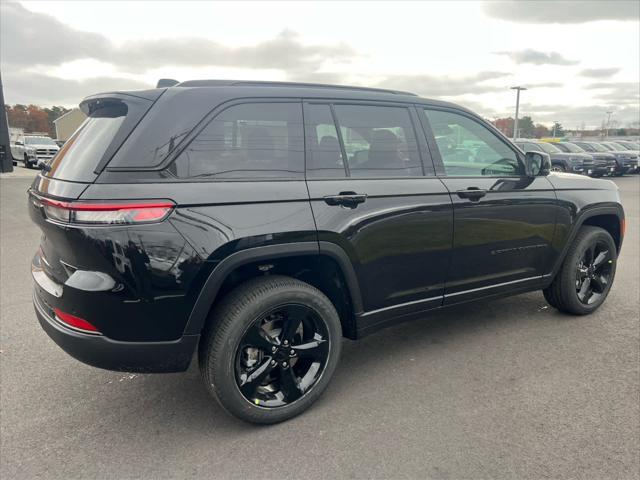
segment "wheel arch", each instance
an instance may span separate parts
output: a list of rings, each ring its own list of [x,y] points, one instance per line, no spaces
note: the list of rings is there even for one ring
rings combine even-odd
[[[618,203],[605,206],[598,206],[591,208],[585,209],[579,213],[572,226],[571,231],[559,256],[556,261],[550,277],[552,279],[559,270],[565,258],[570,246],[573,242],[579,230],[584,226],[596,226],[604,229],[613,237],[618,254],[621,248],[624,236],[624,226],[625,218],[623,209]]]
[[[337,245],[326,242],[298,242],[250,248],[233,253],[221,261],[213,270],[205,281],[187,321],[184,335],[200,334],[205,326],[210,311],[223,294],[246,279],[263,274],[267,274],[273,269],[275,273],[293,276],[313,285],[327,295],[338,311],[343,327],[343,336],[356,339],[356,314],[362,313],[362,303],[360,290],[353,267],[345,251]],[[264,273],[257,269],[261,265],[268,271]]]

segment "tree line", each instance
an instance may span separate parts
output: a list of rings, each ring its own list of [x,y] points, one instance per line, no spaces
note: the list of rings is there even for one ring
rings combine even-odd
[[[549,128],[542,124],[535,124],[530,116],[524,116],[518,120],[518,138],[539,138],[555,136],[557,137],[561,137],[565,135],[565,130],[561,123],[557,122],[554,123],[553,127]],[[506,137],[513,138],[514,118],[510,117],[506,118],[499,118],[492,121],[492,122]]]
[[[5,105],[5,109],[9,126],[11,127],[24,129],[25,133],[45,133],[53,138],[55,135],[55,127],[53,121],[71,110],[61,106],[54,106],[50,108],[42,108],[36,105],[27,105],[17,104],[15,105]]]

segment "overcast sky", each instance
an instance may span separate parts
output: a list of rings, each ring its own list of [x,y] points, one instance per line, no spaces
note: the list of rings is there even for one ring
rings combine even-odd
[[[521,95],[522,114],[547,124],[556,119],[571,129],[581,125],[599,127],[608,109],[622,126],[640,120],[640,1],[585,1],[576,2],[528,1],[475,2],[301,2],[217,3],[195,2],[26,2],[1,4],[0,63],[6,103],[75,106],[86,95],[103,91],[154,87],[158,78],[192,79],[210,78],[305,81],[387,87],[412,91],[426,97],[449,100],[469,107],[490,119],[514,114],[515,93],[508,87],[521,84],[531,89]]]

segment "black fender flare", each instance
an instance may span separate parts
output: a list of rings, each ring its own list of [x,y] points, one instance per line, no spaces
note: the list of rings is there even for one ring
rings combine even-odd
[[[572,225],[571,230],[560,254],[556,260],[552,270],[550,274],[545,275],[550,283],[560,269],[568,251],[574,240],[580,228],[584,225],[585,221],[591,218],[602,215],[614,215],[618,218],[619,222],[623,222],[625,218],[622,206],[618,204],[613,203],[605,206],[598,206],[591,208],[587,208],[580,211]],[[622,231],[621,236],[618,246],[618,252],[621,248],[623,239]]]
[[[359,287],[353,267],[346,253],[343,249],[336,245],[328,242],[297,242],[293,243],[279,244],[250,248],[236,252],[223,259],[213,270],[205,282],[197,298],[186,325],[184,335],[200,334],[204,326],[211,307],[216,299],[219,290],[228,275],[240,266],[262,260],[267,261],[279,258],[298,256],[313,256],[326,255],[335,260],[342,272],[348,287],[355,314],[362,312],[362,301]]]

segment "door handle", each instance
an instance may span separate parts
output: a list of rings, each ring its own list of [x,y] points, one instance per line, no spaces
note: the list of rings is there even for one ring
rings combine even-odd
[[[472,201],[477,201],[488,193],[486,190],[475,187],[470,187],[464,190],[459,190],[456,192],[459,197],[464,199],[468,199]]]
[[[327,196],[323,197],[325,203],[331,206],[342,206],[354,209],[360,204],[365,202],[367,198],[367,194],[358,194],[354,192],[341,192],[337,195]]]

